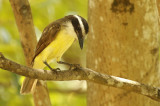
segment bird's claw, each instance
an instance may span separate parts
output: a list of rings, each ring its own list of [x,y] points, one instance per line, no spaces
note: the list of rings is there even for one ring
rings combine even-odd
[[[53,69],[47,62],[47,61],[42,62],[52,71],[61,71],[60,68]]]
[[[61,71],[61,69],[59,68],[54,69],[57,71]]]
[[[80,64],[72,64],[65,62],[59,61],[56,63],[67,65],[69,66],[69,70],[74,70],[82,68]]]
[[[70,64],[70,66],[69,70],[73,70],[72,69],[74,70],[79,69],[81,68],[80,64]]]

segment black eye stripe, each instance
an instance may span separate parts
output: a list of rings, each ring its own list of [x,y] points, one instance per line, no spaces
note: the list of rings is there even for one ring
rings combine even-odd
[[[78,35],[80,36],[77,36],[82,38],[83,37],[82,32],[82,28],[81,30],[80,24],[77,18],[73,17],[71,20],[73,26],[75,31],[77,34]]]
[[[65,17],[66,19],[67,17],[70,21],[71,19],[71,22],[74,28],[74,30],[78,36],[79,38],[80,36],[83,37],[82,33],[83,35],[82,30],[82,29],[79,22],[77,17],[73,15],[70,15]],[[89,31],[89,27],[87,22],[84,18],[78,15],[78,17],[80,17],[80,22],[81,20],[85,31],[85,33],[86,35]]]

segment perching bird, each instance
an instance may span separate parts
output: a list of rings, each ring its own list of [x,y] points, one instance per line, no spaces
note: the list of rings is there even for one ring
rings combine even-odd
[[[83,49],[83,45],[84,39],[87,34],[89,30],[89,27],[87,22],[85,19],[78,15],[71,15],[67,16],[64,16],[66,17],[57,20],[48,25],[43,31],[42,35],[36,47],[35,55],[33,59],[32,64],[33,68],[38,69],[44,69],[45,66],[44,61],[48,62],[49,63],[53,60],[55,59],[57,62],[60,61],[61,58],[65,51],[71,46],[73,42],[78,40],[79,42],[80,48]],[[20,93],[23,94],[29,93],[32,92],[32,93],[34,92],[37,81],[37,79],[35,79],[25,78],[25,79],[22,85]]]

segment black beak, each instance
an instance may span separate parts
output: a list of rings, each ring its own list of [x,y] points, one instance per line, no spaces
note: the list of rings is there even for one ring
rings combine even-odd
[[[84,41],[83,37],[78,37],[80,48],[83,49],[83,45]]]

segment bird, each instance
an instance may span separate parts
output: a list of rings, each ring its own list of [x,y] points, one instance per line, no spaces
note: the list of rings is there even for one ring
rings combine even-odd
[[[77,41],[79,42],[80,49],[83,49],[83,46],[84,40],[86,37],[89,31],[89,27],[87,21],[82,17],[78,15],[68,15],[51,23],[47,26],[44,29],[40,38],[38,42],[35,50],[35,54],[31,63],[33,68],[38,69],[43,69],[47,66],[46,65],[45,63],[58,62],[60,61],[62,56],[73,43]],[[23,82],[21,88],[20,93],[23,94],[34,93],[35,89],[38,79],[31,79],[26,77]],[[53,61],[54,60],[56,61]]]

